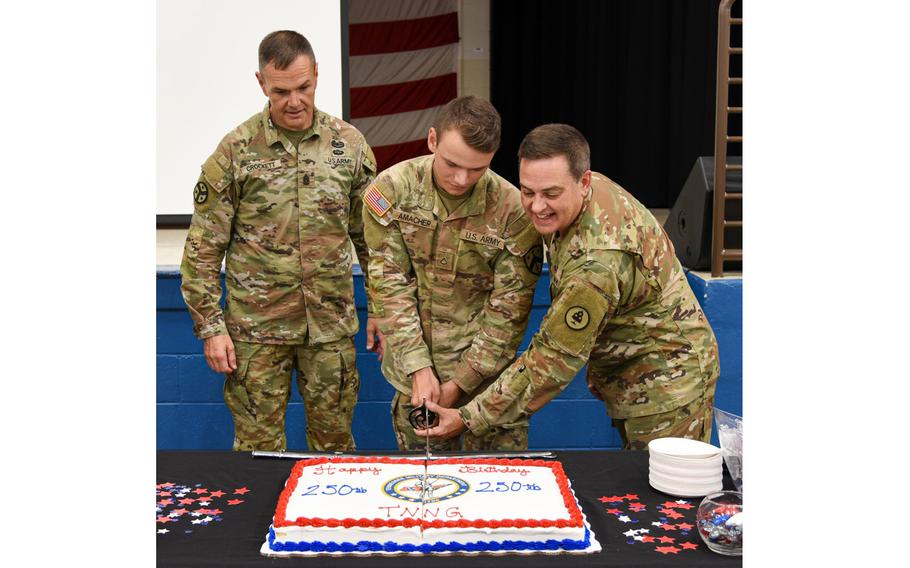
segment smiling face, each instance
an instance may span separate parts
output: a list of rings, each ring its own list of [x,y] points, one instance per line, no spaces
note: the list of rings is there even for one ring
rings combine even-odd
[[[435,128],[430,128],[428,136],[428,146],[434,157],[432,170],[434,180],[438,186],[451,195],[458,196],[466,194],[477,182],[488,169],[495,152],[482,152],[475,149],[466,144],[458,130],[450,129],[441,134],[437,134]]]
[[[275,68],[274,62],[269,62],[256,76],[262,90],[270,102],[270,115],[273,121],[283,128],[294,131],[303,131],[311,126],[315,110],[314,101],[318,75],[318,66],[308,55],[299,55],[287,68],[280,70]]]
[[[564,155],[558,155],[549,158],[532,160],[522,159],[519,166],[519,173],[522,205],[539,233],[546,236],[550,235],[558,231],[563,232],[573,223],[580,213],[591,182],[591,171],[587,169],[578,181],[570,173],[568,161]]]

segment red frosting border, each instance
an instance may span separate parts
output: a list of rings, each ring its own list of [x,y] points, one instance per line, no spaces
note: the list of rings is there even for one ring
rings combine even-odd
[[[365,456],[354,458],[331,457],[307,459],[298,461],[293,468],[284,489],[280,495],[273,522],[273,527],[358,527],[369,528],[392,527],[450,528],[553,527],[583,527],[582,515],[564,472],[561,463],[556,461],[488,458],[478,459],[449,458],[433,460],[433,464],[458,464],[549,467],[553,471],[570,519],[521,519],[444,521],[440,520],[429,521],[414,519],[371,519],[300,517],[293,521],[285,520],[288,502],[295,490],[304,468],[325,463],[359,463],[414,464],[416,460]]]

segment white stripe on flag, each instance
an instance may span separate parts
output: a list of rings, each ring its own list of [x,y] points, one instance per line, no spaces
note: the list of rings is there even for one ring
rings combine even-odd
[[[440,15],[457,11],[457,0],[349,0],[349,24],[369,23],[416,19]]]
[[[435,117],[441,107],[437,106],[416,111],[354,119],[350,121],[365,137],[370,146],[384,146],[426,138]]]
[[[442,46],[420,50],[350,57],[350,84],[351,88],[401,83],[434,77],[456,72],[458,68],[458,44],[448,44]]]

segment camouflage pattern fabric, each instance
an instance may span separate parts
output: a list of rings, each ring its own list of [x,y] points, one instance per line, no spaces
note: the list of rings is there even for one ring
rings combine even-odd
[[[309,449],[316,451],[352,451],[356,449],[351,432],[351,423],[360,383],[355,361],[355,349],[351,339],[346,338],[335,342],[310,346],[234,342],[238,365],[237,371],[228,374],[224,386],[224,398],[234,420],[235,430],[233,449],[242,451],[261,450],[286,450],[285,416],[290,394],[292,371],[297,370],[297,388],[303,399],[307,420],[306,432]]]
[[[376,174],[375,157],[360,132],[348,124],[316,109],[313,124],[297,147],[274,126],[267,106],[223,138],[212,156],[206,160],[194,191],[195,208],[181,264],[182,292],[194,322],[194,332],[200,339],[227,333],[236,341],[279,344],[326,343],[353,336],[358,327],[353,296],[351,241],[365,267],[367,255],[362,230],[361,195]],[[223,314],[220,305],[222,293],[219,276],[223,258],[225,262],[227,295]]]
[[[496,377],[514,358],[528,321],[535,286],[542,267],[542,245],[540,237],[522,210],[518,190],[489,169],[478,181],[468,199],[449,215],[441,206],[432,178],[433,155],[404,161],[381,173],[364,195],[364,233],[369,250],[370,312],[386,337],[386,350],[381,371],[398,392],[410,397],[412,372],[431,366],[442,383],[453,379],[465,393],[473,394],[485,380]]]
[[[493,426],[529,417],[563,390],[587,363],[589,379],[602,396],[613,419],[635,418],[675,411],[703,395],[713,407],[713,391],[719,372],[718,351],[715,336],[687,281],[669,238],[654,217],[631,195],[604,175],[593,173],[591,189],[575,222],[561,235],[552,235],[547,244],[551,261],[551,306],[527,350],[492,386],[459,410],[467,426],[475,435],[483,435]]]
[[[625,419],[613,419],[612,423],[617,429],[622,439],[624,449],[633,450],[645,450],[651,440],[666,437],[688,438],[710,443],[712,430],[714,393],[716,384],[716,377],[707,388],[705,393],[689,403],[673,411]]]

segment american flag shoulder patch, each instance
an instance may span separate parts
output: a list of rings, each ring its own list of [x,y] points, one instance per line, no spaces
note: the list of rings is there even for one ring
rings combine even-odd
[[[372,184],[364,195],[364,201],[373,212],[375,214],[379,217],[383,217],[391,208],[391,204],[386,197],[377,186],[376,184]]]

